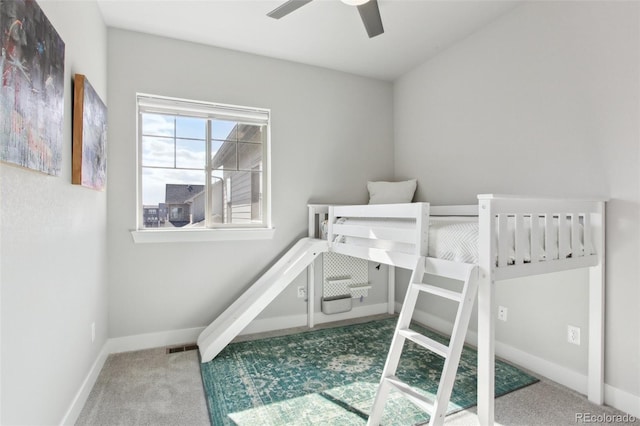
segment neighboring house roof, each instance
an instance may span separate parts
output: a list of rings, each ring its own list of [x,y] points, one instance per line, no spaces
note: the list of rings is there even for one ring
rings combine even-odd
[[[261,141],[260,126],[243,124],[236,124],[227,137],[226,140],[232,142],[252,142],[256,143]],[[216,169],[221,167],[225,169],[235,170],[237,166],[236,151],[236,145],[231,143],[225,143],[217,152],[213,159],[213,168]]]
[[[184,204],[186,200],[190,199],[196,195],[204,191],[204,185],[178,184],[166,184],[165,195],[165,204]]]
[[[261,126],[257,125],[252,125],[238,124],[236,126],[237,136],[237,140],[241,142],[243,141],[250,142],[261,142]]]

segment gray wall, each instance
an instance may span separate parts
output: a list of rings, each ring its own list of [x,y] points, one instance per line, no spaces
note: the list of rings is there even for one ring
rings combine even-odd
[[[520,7],[408,73],[395,83],[395,173],[397,178],[419,178],[418,200],[441,204],[475,203],[477,193],[506,193],[577,197],[604,196],[611,199],[607,206],[606,361],[606,383],[628,392],[640,396],[639,274],[640,232],[640,146],[639,142],[640,6],[637,2],[616,3],[586,2],[534,2]],[[586,374],[587,301],[584,272],[576,271],[498,283],[496,302],[509,308],[509,321],[497,323],[497,339],[540,358]],[[583,344],[579,347],[566,343],[566,328],[569,323],[582,328]],[[449,310],[424,304],[420,306],[442,316]],[[408,275],[401,272],[399,281],[408,281]]]
[[[108,52],[110,144],[109,149],[109,189],[108,196],[110,337],[116,337],[205,326],[246,289],[253,280],[286,249],[306,233],[306,204],[310,202],[367,202],[366,183],[368,179],[392,178],[393,172],[392,84],[338,72],[211,47],[109,28]],[[196,243],[134,244],[129,231],[136,227],[136,92],[232,104],[270,108],[272,115],[272,217],[276,232],[273,240]],[[305,312],[304,301],[295,297],[295,285],[291,285],[262,315],[267,317],[301,314]]]
[[[107,31],[95,2],[38,2],[66,45],[65,66],[63,163],[60,177],[54,177],[0,163],[0,223],[1,337],[1,424],[57,424],[61,422],[107,339],[106,244],[107,194],[71,184],[71,154],[72,78],[75,73],[85,74],[103,101],[107,102]],[[91,322],[96,322],[96,340],[91,344]]]

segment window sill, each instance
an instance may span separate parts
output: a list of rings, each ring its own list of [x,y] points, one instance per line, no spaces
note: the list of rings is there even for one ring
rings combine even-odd
[[[208,229],[186,230],[135,230],[130,232],[135,243],[169,243],[192,242],[229,241],[252,240],[259,240],[272,239],[275,232],[275,228],[253,228],[237,229]]]

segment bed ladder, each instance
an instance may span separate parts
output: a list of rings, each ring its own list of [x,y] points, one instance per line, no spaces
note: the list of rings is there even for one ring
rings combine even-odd
[[[427,284],[422,283],[425,272],[425,263],[424,258],[415,266],[399,317],[381,379],[367,424],[369,426],[379,425],[389,393],[392,387],[398,390],[409,400],[430,415],[430,426],[443,424],[452,390],[478,286],[477,267],[470,264],[464,280],[462,291],[458,292]],[[435,400],[426,397],[407,384],[401,381],[395,376],[402,352],[403,346],[406,338],[423,347],[445,358],[445,361]],[[458,308],[449,346],[444,345],[428,337],[413,331],[409,328],[418,297],[421,292],[448,299],[458,302]]]

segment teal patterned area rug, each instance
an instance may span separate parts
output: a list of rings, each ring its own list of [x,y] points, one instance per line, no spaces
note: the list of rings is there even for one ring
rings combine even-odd
[[[280,337],[230,344],[213,360],[200,365],[211,421],[214,426],[223,425],[259,426],[306,425],[365,425],[375,394],[393,334],[397,318],[390,318],[355,325],[311,331]],[[427,394],[435,395],[444,359],[408,341],[405,346],[397,373],[398,377]],[[448,411],[449,414],[476,405],[476,372],[477,358],[475,349],[464,347]],[[393,390],[386,404],[383,425],[410,425],[428,422],[429,416]],[[506,363],[496,361],[496,397],[539,381],[537,379]],[[416,325],[411,325],[412,329],[447,344],[443,337]]]

